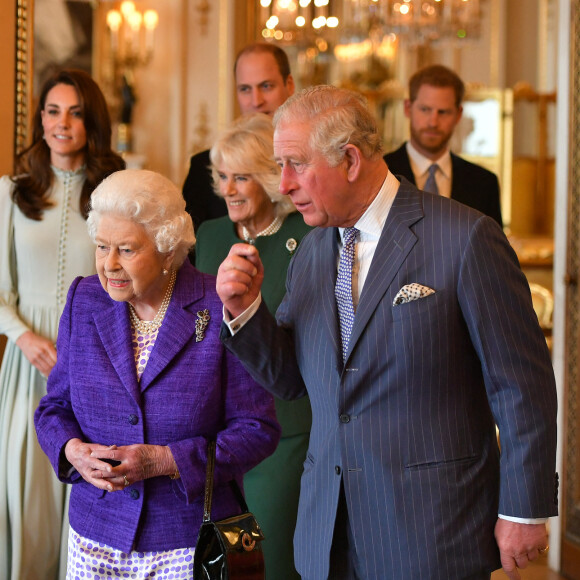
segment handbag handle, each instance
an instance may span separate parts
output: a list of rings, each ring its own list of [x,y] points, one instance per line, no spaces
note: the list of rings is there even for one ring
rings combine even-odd
[[[206,477],[204,499],[204,509],[203,522],[209,522],[211,518],[211,510],[213,494],[213,485],[216,449],[216,440],[212,440],[208,444],[207,455]],[[235,496],[242,509],[242,513],[249,512],[248,506],[236,480],[232,479],[230,483]]]

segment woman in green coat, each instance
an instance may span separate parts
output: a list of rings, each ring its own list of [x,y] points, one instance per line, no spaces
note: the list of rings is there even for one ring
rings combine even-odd
[[[245,241],[256,246],[264,266],[264,281],[262,287],[262,297],[270,312],[274,315],[285,293],[286,272],[291,258],[301,240],[311,229],[296,211],[290,199],[279,194],[280,169],[273,159],[273,129],[270,117],[259,113],[242,117],[221,135],[212,148],[210,154],[215,191],[227,201],[228,216],[204,222],[197,233],[196,256],[196,267],[203,272],[215,274],[233,244]],[[300,481],[307,452],[311,422],[311,411],[308,397],[294,401],[276,400],[277,418],[282,427],[282,438],[276,452],[244,476],[244,486],[247,502],[265,533],[264,549],[267,580],[300,580],[294,567],[293,548],[293,537],[297,516]]]

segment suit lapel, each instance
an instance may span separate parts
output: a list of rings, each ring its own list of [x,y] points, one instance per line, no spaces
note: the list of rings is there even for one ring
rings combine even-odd
[[[367,278],[365,282],[356,313],[347,356],[349,356],[354,346],[362,334],[370,319],[417,240],[410,227],[424,216],[420,193],[416,188],[407,182],[402,181],[390,211],[375,252]]]
[[[105,350],[122,383],[138,404],[140,397],[132,346],[132,337],[127,304],[123,302],[115,302],[111,300],[111,305],[94,314],[95,325]]]
[[[203,280],[201,276],[195,276],[193,267],[186,261],[179,271],[172,297],[153,349],[153,355],[149,360],[141,378],[140,385],[141,392],[145,391],[162,371],[167,368],[170,363],[192,338],[195,333],[196,311],[191,311],[186,308],[204,296]]]
[[[320,274],[318,278],[321,284],[320,291],[323,297],[323,321],[325,329],[337,357],[337,368],[342,369],[342,357],[338,316],[335,294],[335,287],[337,274],[339,234],[337,228],[332,227],[324,230],[322,242],[317,245],[317,258],[314,271]]]

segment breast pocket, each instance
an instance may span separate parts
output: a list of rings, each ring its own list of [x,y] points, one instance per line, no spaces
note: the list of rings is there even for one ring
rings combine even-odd
[[[410,302],[397,305],[392,307],[392,311],[393,321],[398,321],[419,316],[429,316],[431,312],[434,315],[438,315],[442,304],[444,300],[444,292],[436,292],[436,293]]]

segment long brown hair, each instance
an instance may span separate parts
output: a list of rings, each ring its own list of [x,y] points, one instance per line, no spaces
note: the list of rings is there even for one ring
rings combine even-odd
[[[24,215],[31,219],[41,221],[44,210],[52,205],[49,195],[54,176],[50,166],[51,152],[43,137],[44,133],[41,113],[44,109],[47,96],[50,90],[61,83],[75,88],[79,98],[87,140],[85,155],[86,177],[80,197],[80,212],[86,218],[89,207],[90,195],[95,188],[105,177],[114,172],[125,168],[125,161],[111,149],[111,121],[104,96],[95,81],[83,70],[65,69],[55,73],[43,86],[33,120],[32,144],[16,157],[16,175],[13,179],[16,185],[12,198]]]

